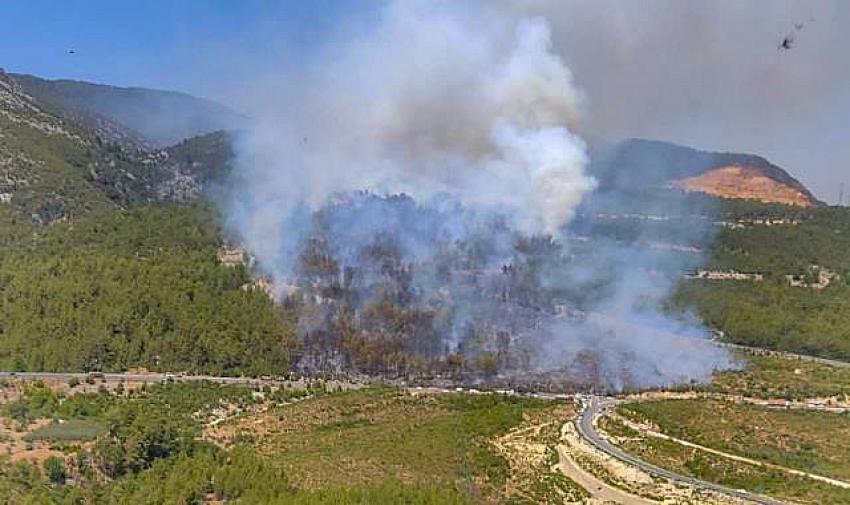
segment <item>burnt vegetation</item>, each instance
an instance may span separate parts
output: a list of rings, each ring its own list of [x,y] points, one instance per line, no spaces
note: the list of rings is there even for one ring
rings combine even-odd
[[[284,301],[285,309],[297,314],[300,342],[297,365],[305,370],[352,370],[363,373],[397,376],[435,372],[458,376],[468,373],[494,375],[498,370],[528,367],[527,358],[516,345],[517,336],[532,328],[540,319],[557,316],[557,295],[541,286],[542,272],[565,260],[561,248],[548,237],[524,237],[497,219],[479,225],[465,237],[451,237],[446,225],[457,218],[419,205],[407,196],[381,197],[364,193],[355,195],[315,214],[311,234],[301,243],[297,266],[296,291]],[[376,228],[349,228],[348,223],[377,222]]]
[[[10,369],[121,370],[136,366],[227,374],[346,371],[374,375],[515,383],[510,374],[520,370],[540,385],[560,374],[559,381],[582,385],[598,382],[603,373],[594,346],[574,352],[568,361],[539,378],[534,367],[549,321],[580,321],[584,314],[605,305],[629,265],[637,265],[655,284],[676,286],[672,297],[648,302],[664,302],[667,312],[689,318],[694,314],[730,341],[849,359],[847,280],[850,276],[848,209],[818,205],[804,208],[677,194],[663,188],[665,179],[693,174],[719,163],[761,164],[778,180],[798,188],[800,184],[759,157],[704,153],[665,144],[633,141],[590,168],[602,185],[581,207],[563,238],[523,236],[499,216],[472,216],[446,202],[426,207],[404,195],[345,194],[308,219],[307,235],[299,239],[291,286],[276,286],[286,294],[275,304],[251,284],[264,273],[257,265],[229,268],[216,264],[215,252],[226,238],[215,211],[204,205],[167,203],[219,195],[231,170],[233,133],[220,132],[198,136],[160,150],[121,140],[133,131],[117,130],[118,116],[75,122],[72,110],[83,110],[84,99],[61,109],[61,92],[48,101],[30,97],[11,75],[2,74],[5,116],[0,213],[0,297],[0,362]],[[682,278],[701,268],[760,274],[764,282],[728,282]],[[823,268],[836,274],[824,290],[789,286],[789,274],[812,286]],[[631,174],[662,166],[638,185]],[[626,351],[614,367],[623,367],[631,357]]]

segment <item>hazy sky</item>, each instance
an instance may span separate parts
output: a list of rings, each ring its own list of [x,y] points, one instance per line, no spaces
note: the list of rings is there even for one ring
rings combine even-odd
[[[850,51],[850,1],[745,1],[693,2],[674,0],[616,1],[594,0],[506,0],[497,3],[521,16],[542,16],[550,22],[557,51],[564,57],[587,96],[583,132],[590,140],[636,136],[665,139],[706,149],[742,151],[764,155],[799,178],[822,199],[835,203],[840,182],[845,182],[850,195]],[[95,0],[68,2],[41,0],[6,0],[0,4],[0,68],[48,77],[176,89],[218,99],[249,112],[263,105],[261,90],[266,77],[286,68],[289,75],[308,70],[316,54],[331,57],[351,32],[368,31],[380,13],[381,2],[312,0],[307,1]],[[777,45],[798,23],[803,24],[790,51],[777,51]]]

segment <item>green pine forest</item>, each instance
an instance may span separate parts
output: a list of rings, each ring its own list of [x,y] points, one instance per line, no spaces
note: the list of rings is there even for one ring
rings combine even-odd
[[[16,221],[16,229],[0,247],[0,368],[7,370],[32,370],[123,371],[137,366],[153,370],[191,371],[223,375],[257,375],[287,371],[287,355],[293,342],[292,331],[265,293],[241,288],[251,282],[250,273],[242,266],[226,267],[219,264],[216,254],[221,238],[215,212],[201,203],[145,206],[89,214],[72,222],[37,227]]]
[[[276,304],[254,285],[257,274],[246,265],[223,266],[217,256],[227,237],[216,204],[200,195],[212,194],[231,170],[233,132],[190,131],[191,137],[171,147],[153,148],[128,127],[127,118],[102,116],[113,107],[93,109],[71,84],[0,73],[0,283],[0,371],[125,371],[135,369],[226,376],[284,375],[309,348],[295,336],[300,304]],[[207,503],[280,504],[367,504],[540,503],[546,495],[576,501],[587,493],[551,470],[558,454],[547,452],[542,475],[532,477],[534,495],[502,499],[513,470],[491,442],[536,415],[556,427],[573,413],[571,404],[493,395],[415,395],[403,389],[377,387],[334,392],[319,380],[306,390],[193,383],[161,384],[136,389],[124,384],[97,384],[45,384],[0,380],[0,442],[8,447],[15,434],[31,445],[48,446],[51,456],[37,463],[13,462],[11,454],[0,454],[0,504],[184,504]],[[697,318],[731,342],[850,361],[850,208],[827,206],[801,208],[736,200],[712,200],[698,221],[710,224],[709,240],[701,244],[704,269],[761,275],[760,280],[713,280],[683,275],[665,301],[665,310],[676,316]],[[432,366],[406,352],[422,341],[412,329],[430,316],[381,302],[365,314],[374,318],[372,332],[359,333],[346,317],[334,331],[347,337],[335,342],[315,333],[311,344],[352,355],[368,371]],[[616,218],[598,227],[606,239],[638,242],[643,229]],[[234,433],[224,444],[207,436],[221,420],[250,430]],[[481,369],[498,369],[499,354],[490,351],[479,356]],[[445,359],[446,369],[469,365],[453,354]],[[658,203],[652,196],[639,199],[644,214]],[[103,88],[98,92],[124,101],[120,88]],[[764,358],[751,360],[757,374],[769,371]],[[826,275],[830,283],[821,289],[811,287]],[[269,420],[266,433],[253,420]],[[195,102],[183,111],[208,107]],[[664,237],[685,235],[672,228]]]
[[[231,375],[283,374],[296,345],[291,317],[279,309],[259,290],[241,289],[253,280],[247,268],[221,266],[215,256],[223,238],[218,215],[210,205],[198,202],[185,204],[150,204],[92,212],[72,221],[39,227],[8,212],[0,214],[5,232],[0,246],[0,368],[11,370],[120,371],[135,368]],[[737,202],[726,204],[721,218],[729,220],[784,216],[797,224],[722,228],[713,239],[706,268],[762,273],[762,282],[683,280],[669,299],[669,311],[694,313],[732,342],[850,360],[850,209],[833,207],[798,209]],[[813,265],[839,274],[825,289],[792,287],[785,276],[793,274],[814,282]]]
[[[723,332],[726,339],[735,343],[814,355],[850,361],[850,208],[825,206],[806,209],[749,202],[731,201],[724,203],[722,218],[726,220],[784,219],[786,224],[757,224],[736,228],[724,227],[713,239],[705,268],[763,274],[764,278],[761,282],[737,281],[686,280],[680,283],[669,301],[673,310],[694,312],[710,327]],[[792,286],[786,276],[792,275],[809,284],[816,282],[818,268],[838,274],[824,289]]]

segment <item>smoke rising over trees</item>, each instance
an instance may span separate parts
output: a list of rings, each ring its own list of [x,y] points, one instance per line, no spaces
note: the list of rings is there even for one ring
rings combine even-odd
[[[351,366],[368,372],[405,373],[438,360],[451,371],[516,374],[557,371],[617,388],[707,379],[715,368],[731,365],[725,353],[681,334],[700,333],[693,328],[674,334],[681,328],[659,315],[657,309],[679,261],[662,252],[652,253],[596,237],[585,245],[569,226],[597,183],[587,172],[586,143],[572,132],[581,124],[584,98],[564,61],[552,51],[548,23],[541,18],[516,18],[500,8],[478,3],[392,2],[381,11],[377,25],[353,35],[331,56],[316,63],[307,74],[268,85],[277,102],[238,143],[236,169],[229,186],[226,210],[230,226],[256,257],[259,269],[272,277],[286,304],[297,308],[302,346],[301,365],[313,369]]]

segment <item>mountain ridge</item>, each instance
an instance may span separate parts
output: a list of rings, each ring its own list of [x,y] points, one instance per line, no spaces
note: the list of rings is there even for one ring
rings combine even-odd
[[[600,188],[641,189],[653,187],[662,187],[690,192],[699,192],[722,198],[754,199],[767,203],[779,203],[803,206],[823,205],[820,201],[801,183],[784,169],[772,163],[765,158],[754,154],[707,151],[663,141],[632,138],[619,143],[613,149],[601,154],[598,161],[592,163],[592,170],[600,181]]]
[[[138,87],[124,87],[67,79],[50,80],[27,74],[8,73],[25,92],[40,102],[53,108],[56,113],[73,121],[91,125],[103,122],[116,131],[118,138],[109,139],[123,142],[131,147],[160,148],[175,144],[187,138],[220,130],[232,130],[244,127],[247,122],[246,117],[228,107],[213,101],[181,92]]]
[[[27,219],[35,224],[48,224],[76,217],[94,210],[104,210],[115,207],[126,208],[135,204],[159,201],[186,201],[198,197],[204,183],[222,172],[231,156],[229,136],[221,131],[192,137],[163,149],[153,147],[124,125],[79,106],[64,106],[60,103],[46,104],[29,93],[14,76],[0,72],[0,203],[0,214]]]
[[[108,94],[129,92],[160,93],[142,88],[120,88],[68,80],[50,81],[27,75],[0,73],[0,131],[5,141],[0,147],[0,205],[12,204],[37,223],[50,223],[111,202],[121,207],[137,203],[160,201],[189,201],[201,195],[208,183],[226,176],[233,158],[233,132],[217,130],[182,138],[166,147],[160,147],[132,126],[132,117],[119,114],[103,115],[96,104],[71,92],[80,86]],[[659,140],[627,139],[605,152],[592,153],[589,170],[598,179],[600,191],[658,189],[705,193],[714,197],[749,199],[807,207],[821,204],[805,186],[783,169],[759,155],[704,151]],[[184,97],[182,93],[162,92],[172,96]]]

